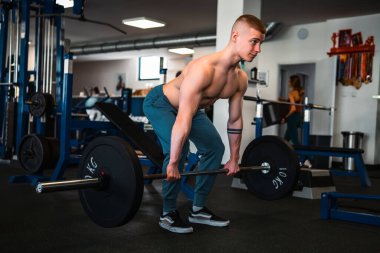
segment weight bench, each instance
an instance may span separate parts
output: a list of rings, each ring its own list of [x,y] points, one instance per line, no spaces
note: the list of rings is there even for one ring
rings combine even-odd
[[[94,105],[102,114],[120,130],[131,144],[136,147],[143,152],[156,167],[161,169],[162,167],[164,157],[160,146],[150,138],[146,134],[137,124],[130,119],[128,115],[123,112],[120,108],[115,105],[110,103],[105,103],[99,102]],[[148,162],[142,159],[144,165],[148,165]]]
[[[372,186],[365,166],[363,160],[362,155],[365,151],[362,149],[354,149],[335,147],[306,146],[300,145],[294,145],[295,150],[299,155],[306,156],[326,156],[348,158],[353,158],[356,167],[356,171],[346,171],[338,170],[334,169],[330,170],[331,174],[335,176],[351,176],[360,178],[360,182],[362,187],[367,187]]]

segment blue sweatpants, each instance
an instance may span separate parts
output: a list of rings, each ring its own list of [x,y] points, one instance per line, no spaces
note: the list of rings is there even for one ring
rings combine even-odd
[[[144,100],[143,109],[145,114],[152,126],[161,143],[165,157],[162,170],[165,174],[170,157],[171,132],[177,116],[177,109],[172,106],[163,92],[163,86],[159,85],[152,89]],[[196,147],[198,152],[201,156],[198,166],[198,171],[215,170],[220,168],[225,148],[220,136],[212,123],[203,111],[199,110],[194,116],[192,122],[192,127],[188,138],[193,142]],[[206,199],[214,184],[215,176],[197,176],[194,191],[194,196],[193,205],[201,207],[205,206]],[[163,179],[163,186],[162,190],[163,200],[163,212],[169,212],[176,209],[176,203],[177,197],[181,189],[181,181],[169,182]],[[179,166],[179,170],[183,171],[184,164],[189,151],[189,140],[187,140],[182,150]]]

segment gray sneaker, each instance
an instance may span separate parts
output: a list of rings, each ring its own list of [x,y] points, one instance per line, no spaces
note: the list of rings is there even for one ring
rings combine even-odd
[[[194,212],[191,207],[191,210],[189,216],[189,222],[194,223],[204,224],[212,226],[221,227],[225,227],[229,225],[230,221],[223,218],[217,216],[210,211],[207,207],[203,207],[201,210]]]
[[[174,233],[179,233],[184,234],[191,233],[193,232],[193,228],[191,226],[187,225],[184,223],[179,215],[179,212],[176,210],[174,210],[165,215],[161,215],[160,218],[159,224],[162,228]]]

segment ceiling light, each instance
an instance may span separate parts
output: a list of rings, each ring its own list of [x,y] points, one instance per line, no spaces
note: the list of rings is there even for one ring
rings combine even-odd
[[[189,48],[172,48],[174,49],[170,49],[167,51],[174,53],[185,55],[189,54],[193,54],[194,52],[194,50]]]
[[[65,8],[70,8],[74,6],[74,0],[57,0],[56,3],[57,4],[63,6]]]
[[[155,20],[150,18],[142,17],[137,17],[139,18],[126,19],[122,20],[122,23],[126,25],[137,27],[143,29],[152,28],[161,27],[165,26],[165,23],[161,21]]]

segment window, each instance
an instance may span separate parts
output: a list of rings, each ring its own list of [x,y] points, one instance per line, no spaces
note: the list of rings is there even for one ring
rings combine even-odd
[[[151,56],[147,57],[140,57],[139,60],[139,80],[152,80],[159,79],[160,77],[160,72],[161,58],[158,56]]]

